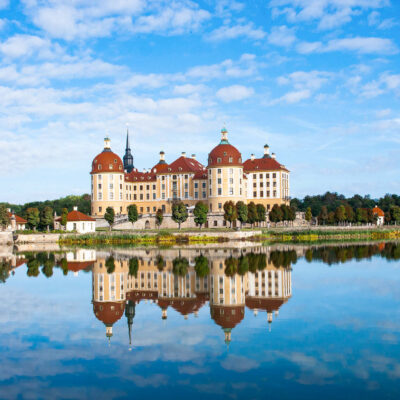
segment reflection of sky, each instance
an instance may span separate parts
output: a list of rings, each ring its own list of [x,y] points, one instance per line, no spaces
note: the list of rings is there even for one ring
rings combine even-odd
[[[203,398],[208,395],[214,398],[319,398],[398,398],[400,394],[400,264],[375,258],[371,261],[352,262],[329,267],[321,263],[308,264],[302,259],[294,266],[292,275],[293,297],[282,307],[269,332],[265,312],[256,317],[247,308],[244,320],[232,331],[232,342],[227,350],[222,329],[211,320],[208,306],[203,306],[197,319],[192,314],[187,321],[170,307],[167,321],[161,321],[161,310],[157,305],[143,302],[137,307],[133,327],[133,349],[129,351],[126,317],[115,323],[110,347],[106,339],[104,326],[93,314],[91,300],[91,273],[80,272],[78,277],[65,277],[55,268],[53,278],[27,278],[25,266],[18,268],[15,275],[0,287],[2,310],[0,314],[1,339],[0,398],[13,398],[121,398],[161,396],[165,398]]]

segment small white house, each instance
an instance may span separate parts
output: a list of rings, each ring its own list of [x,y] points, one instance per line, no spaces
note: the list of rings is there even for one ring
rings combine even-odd
[[[75,231],[79,233],[90,233],[95,232],[96,224],[96,220],[89,216],[82,213],[77,210],[77,207],[74,207],[73,211],[72,211],[67,214],[67,221],[65,229],[67,231]],[[61,217],[57,217],[55,221],[55,228],[60,230],[61,226]]]

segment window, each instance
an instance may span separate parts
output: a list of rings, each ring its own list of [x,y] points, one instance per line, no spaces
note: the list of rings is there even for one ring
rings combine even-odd
[[[261,172],[259,175],[260,180],[261,179],[263,179],[263,174]]]
[[[232,176],[233,172],[233,168],[230,168],[229,171],[229,172]]]
[[[222,179],[220,178],[218,178],[218,184],[222,184]]]
[[[140,212],[143,213],[143,207],[140,207]]]
[[[204,190],[202,193],[202,197],[205,198],[206,198],[206,193]],[[211,189],[210,191],[210,196],[211,194]]]
[[[184,179],[188,180],[186,179],[188,179],[188,175],[184,175]]]
[[[143,194],[140,194],[140,200],[143,200]]]
[[[165,200],[165,193],[162,193],[162,199]]]
[[[156,193],[153,193],[153,200],[157,199],[156,198]]]
[[[264,192],[262,191],[260,191],[260,196],[261,198],[264,197]]]
[[[276,197],[277,195],[277,193],[274,189],[273,193],[273,197]]]
[[[185,183],[184,186],[185,189],[188,189],[188,183]]]
[[[198,199],[198,192],[196,192],[198,191],[194,192],[194,195],[195,199]]]
[[[230,178],[229,181],[230,184],[233,184],[234,183],[233,178]]]
[[[142,186],[141,184],[139,188],[141,192],[143,189],[143,185]]]
[[[257,177],[257,175],[255,174],[253,174],[253,179],[256,179]]]
[[[256,188],[257,187],[257,183],[255,181],[253,184],[253,188]]]
[[[218,222],[219,221],[215,220],[214,219],[213,224],[216,228],[218,226]]]
[[[102,194],[100,191],[98,194],[98,200],[102,200]]]
[[[197,189],[198,188],[198,184],[196,181],[194,184],[194,188]]]
[[[188,198],[189,197],[188,192],[185,192],[185,198]]]
[[[268,172],[266,175],[267,180],[268,179],[269,179],[270,176]]]
[[[233,195],[234,193],[234,189],[233,188],[229,188],[229,195]]]
[[[73,230],[76,230],[77,228],[77,224],[75,223],[73,223]]]
[[[218,188],[218,195],[222,195],[222,188]]]
[[[109,189],[112,190],[113,190],[113,183],[110,183],[109,185]]]
[[[233,158],[231,157],[229,157],[229,163],[232,163],[233,162]]]
[[[98,189],[101,190],[102,188],[102,184],[98,184]]]
[[[267,191],[267,197],[270,197],[270,191]]]
[[[146,210],[148,212],[150,212],[150,207],[147,207]]]
[[[109,194],[109,200],[114,200],[114,194],[115,193],[111,192]]]
[[[273,173],[273,178],[276,178],[276,173]]]
[[[150,185],[146,185],[146,190],[150,190]]]
[[[162,190],[165,190],[166,186],[165,188],[165,184],[162,184]]]
[[[206,188],[206,182],[203,182],[202,185],[203,188]]]
[[[102,207],[100,207],[98,208],[99,212],[102,212]]]
[[[212,189],[210,187],[209,192],[210,196],[212,196]]]
[[[221,158],[217,158],[217,163],[221,163],[222,161],[222,159]]]
[[[156,190],[156,185],[154,183],[153,188],[153,190]]]
[[[146,200],[150,200],[150,195],[148,192],[146,195]]]
[[[219,174],[223,173],[222,172],[222,169],[218,169],[217,172]]]
[[[102,169],[102,165],[100,163],[98,166],[98,170],[101,170]]]
[[[218,203],[218,208],[221,209],[222,209],[222,203]]]
[[[133,197],[135,201],[136,199],[137,201],[137,195],[135,193]]]
[[[254,190],[253,195],[254,198],[257,197],[257,192],[255,191]]]

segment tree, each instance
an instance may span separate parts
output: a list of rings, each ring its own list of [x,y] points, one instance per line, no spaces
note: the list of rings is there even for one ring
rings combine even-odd
[[[132,229],[134,225],[134,224],[138,219],[138,210],[136,204],[132,204],[127,207],[128,215],[128,219],[132,224]]]
[[[312,212],[310,207],[308,207],[305,214],[305,220],[309,223],[311,222],[312,216]]]
[[[400,222],[400,207],[398,206],[391,206],[390,210],[390,214],[391,218],[395,223],[396,224]]]
[[[366,209],[364,208],[357,208],[356,213],[356,218],[359,223],[367,223],[368,221],[368,214]]]
[[[52,254],[44,261],[43,265],[42,272],[47,278],[50,278],[53,274],[53,270],[55,263],[54,254]]]
[[[50,225],[53,225],[54,218],[53,215],[53,210],[51,207],[47,206],[42,210],[40,222],[43,227],[46,227],[47,233],[49,230]]]
[[[335,220],[340,224],[342,224],[346,219],[346,214],[345,207],[342,205],[340,205],[335,211]]]
[[[237,216],[237,218],[240,222],[242,228],[243,223],[246,223],[248,219],[248,208],[246,204],[242,201],[238,201],[236,204]]]
[[[295,221],[296,217],[296,210],[295,208],[290,206],[289,209],[289,222],[290,220],[293,226],[293,221]]]
[[[349,223],[353,223],[355,221],[355,217],[353,208],[349,205],[347,204],[343,207],[345,208],[346,220]]]
[[[261,204],[257,204],[256,208],[257,216],[257,222],[265,222],[266,218],[266,210],[265,206]]]
[[[61,225],[65,228],[67,224],[67,220],[68,210],[67,208],[63,208],[62,210],[61,217]]]
[[[239,275],[243,276],[248,272],[249,268],[249,261],[247,256],[245,255],[241,255],[238,260],[238,271],[237,271]]]
[[[257,208],[254,202],[250,202],[248,205],[248,216],[247,220],[251,225],[253,228],[254,223],[257,222],[258,215],[257,214]]]
[[[111,256],[107,258],[105,264],[108,275],[109,274],[113,273],[115,270],[115,261],[113,256]]]
[[[156,220],[156,224],[159,229],[162,223],[164,218],[162,209],[157,209],[156,215],[155,216]]]
[[[225,275],[230,277],[234,276],[237,272],[238,268],[238,259],[233,257],[230,257],[225,260]]]
[[[237,212],[235,204],[234,205],[233,201],[228,201],[226,202],[225,202],[223,207],[224,211],[224,220],[229,222],[230,223],[230,227],[232,227],[232,223],[237,220]]]
[[[188,214],[187,209],[184,203],[180,202],[175,202],[172,206],[172,218],[177,224],[178,222],[179,230],[181,229],[181,223],[185,222],[188,218]]]
[[[160,255],[159,254],[156,258],[156,263],[157,269],[161,272],[164,268],[166,264],[164,258]]]
[[[5,228],[10,224],[10,220],[8,212],[6,206],[1,204],[0,207],[0,228],[6,229]]]
[[[113,223],[114,223],[115,215],[115,213],[113,207],[107,207],[104,216],[105,220],[108,222],[109,226],[109,230],[111,231]]]
[[[282,221],[288,221],[289,219],[289,207],[286,206],[286,204],[282,204],[280,207],[282,214]]]
[[[282,221],[283,216],[281,208],[276,204],[275,204],[269,213],[269,219],[270,221],[275,223],[276,226],[276,223]]]
[[[207,221],[208,210],[208,206],[204,203],[200,201],[198,202],[197,202],[193,211],[194,217],[194,221],[200,228],[201,230],[203,223],[204,225]]]
[[[134,258],[129,259],[129,275],[131,276],[135,276],[135,278],[137,278],[138,268],[139,270],[139,265],[138,258],[136,257],[132,257]]]
[[[195,258],[195,268],[194,266],[197,276],[200,278],[206,277],[209,273],[209,264],[208,260],[205,256],[201,255],[200,255]]]
[[[28,260],[27,265],[27,276],[32,277],[37,277],[40,273],[39,269],[40,265],[40,263],[36,258],[32,258]]]
[[[182,276],[186,276],[188,269],[189,265],[189,261],[185,258],[179,257],[173,260],[173,272],[175,275]]]
[[[321,211],[318,218],[319,219],[319,223],[325,225],[328,219],[328,210],[326,206],[322,206],[321,209]]]
[[[335,222],[335,213],[332,211],[328,213],[328,218],[327,220],[328,224],[333,225]]]
[[[38,209],[36,208],[28,208],[26,212],[27,219],[28,225],[30,228],[36,231],[36,229],[40,221],[40,214]]]
[[[63,257],[60,262],[60,266],[63,272],[63,274],[64,276],[68,275],[68,262],[66,258],[64,257]]]

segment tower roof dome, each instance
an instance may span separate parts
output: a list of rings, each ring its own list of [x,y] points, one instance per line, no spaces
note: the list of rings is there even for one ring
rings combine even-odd
[[[124,171],[123,164],[121,158],[116,154],[111,151],[109,138],[104,138],[105,145],[104,150],[100,153],[93,159],[92,166],[91,174],[97,173],[118,172],[123,173]]]
[[[241,153],[237,149],[237,148],[231,145],[228,140],[228,131],[224,126],[221,130],[221,140],[219,144],[209,153],[208,162],[208,167],[223,166],[242,166],[242,160]]]

